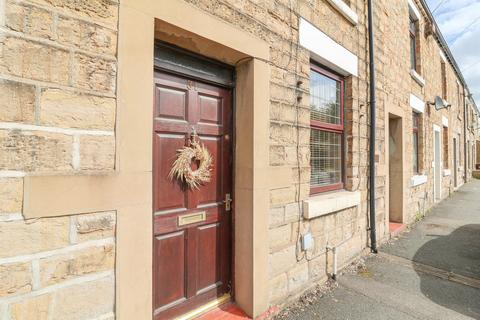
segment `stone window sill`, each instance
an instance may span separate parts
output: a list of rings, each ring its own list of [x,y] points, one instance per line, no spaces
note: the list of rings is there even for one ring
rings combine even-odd
[[[425,86],[425,79],[418,74],[415,70],[411,69],[410,72],[411,75],[414,80],[421,86]]]
[[[360,191],[351,192],[344,190],[312,196],[303,202],[303,214],[305,219],[311,219],[326,215],[345,209],[352,207],[359,206],[361,199],[361,195]]]
[[[444,169],[443,172],[443,176],[446,177],[451,175],[451,170],[449,169]]]
[[[413,187],[421,185],[426,183],[428,179],[427,175],[414,175],[411,179],[411,187]]]
[[[340,13],[351,23],[355,26],[358,24],[358,15],[342,0],[328,0],[329,3]]]

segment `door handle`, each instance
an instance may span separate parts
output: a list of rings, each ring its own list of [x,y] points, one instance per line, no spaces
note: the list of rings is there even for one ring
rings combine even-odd
[[[231,211],[231,203],[233,200],[230,193],[226,193],[225,197],[225,201],[224,199],[223,202],[225,205],[225,211]]]

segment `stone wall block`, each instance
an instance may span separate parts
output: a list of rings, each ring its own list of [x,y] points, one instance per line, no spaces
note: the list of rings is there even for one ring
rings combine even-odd
[[[15,31],[21,32],[33,36],[50,39],[54,39],[54,20],[52,12],[38,7],[16,2],[9,0],[6,4],[5,23],[7,27]]]
[[[284,207],[278,207],[270,209],[269,214],[269,226],[275,226],[283,223],[285,219],[285,211]]]
[[[298,151],[299,155],[297,157],[297,147],[294,145],[291,146],[289,146],[285,147],[285,160],[286,164],[292,165],[296,165],[299,163],[302,167],[306,166],[310,166],[310,151],[309,147],[305,146],[298,147]]]
[[[96,56],[92,56],[80,53],[76,53],[74,57],[73,76],[74,85],[82,89],[93,90],[102,92],[115,93],[116,77],[116,62],[114,61],[104,59]]]
[[[327,262],[326,257],[328,257],[324,254],[315,258],[308,262],[309,270],[309,275],[310,279],[319,279],[323,278],[327,276],[327,268],[326,270]]]
[[[7,264],[0,264],[0,298],[10,295],[15,294],[30,292],[32,289],[32,282],[31,267],[30,263],[11,263]]]
[[[288,272],[288,289],[290,293],[293,293],[300,290],[307,283],[309,279],[309,274],[308,263],[305,262],[292,269]]]
[[[85,170],[113,170],[115,163],[115,136],[80,136],[80,169]]]
[[[65,320],[84,319],[91,319],[114,311],[115,283],[113,275],[100,279],[86,282],[64,288],[56,291],[54,295],[55,299],[54,307],[52,311],[52,318]]]
[[[32,1],[61,11],[69,14],[85,18],[91,19],[116,27],[118,16],[118,6],[117,1],[105,0],[95,0],[81,1],[67,0],[69,1],[61,0],[30,0]]]
[[[68,128],[95,129],[113,131],[115,123],[115,110],[116,106],[114,98],[110,98],[70,92],[57,89],[47,89],[42,92],[40,100],[40,123],[43,125]]]
[[[0,213],[18,213],[22,211],[23,197],[23,179],[19,178],[0,178]]]
[[[278,251],[270,254],[269,261],[269,270],[270,276],[274,276],[280,274],[278,273],[284,272],[295,266],[296,262],[296,247],[297,246],[293,245]]]
[[[70,46],[74,46],[82,49],[83,50],[89,51],[97,53],[102,53],[112,55],[116,55],[117,35],[113,30],[80,20],[68,17],[60,16],[57,23],[57,32],[58,42]]]
[[[42,286],[52,285],[66,280],[88,274],[109,270],[114,268],[115,256],[115,249],[113,245],[104,245],[106,246],[93,247],[77,251],[64,255],[56,256],[40,260],[40,281]]]
[[[80,215],[73,220],[75,224],[74,229],[76,233],[76,238],[79,242],[83,241],[114,237],[115,233],[116,220],[115,212],[101,212],[99,213]]]
[[[44,295],[37,296],[17,302],[10,304],[10,320],[45,320],[49,319],[49,307],[51,303],[53,298],[52,294],[42,294]]]
[[[297,183],[310,183],[311,173],[311,171],[310,167],[304,167],[299,169],[295,167],[292,170],[292,180]]]
[[[6,222],[0,222],[0,258],[37,253],[41,251],[51,250],[67,246],[69,242],[69,217],[61,217],[59,218],[47,218]]]
[[[314,237],[314,254],[317,255],[321,254],[326,251],[327,244],[327,240],[325,235],[323,234],[315,236]]]
[[[284,146],[270,146],[269,158],[270,160],[270,165],[274,166],[277,165],[283,165],[285,162],[285,150]]]
[[[40,131],[0,130],[0,170],[42,171],[68,171],[72,169],[71,165],[72,159],[72,147],[73,137],[58,133],[52,133]]]
[[[32,123],[34,122],[35,94],[35,88],[34,86],[12,81],[2,79],[0,82],[0,121],[11,122]]]
[[[283,273],[270,280],[269,286],[270,288],[270,297],[271,301],[276,301],[282,298],[288,294],[288,278],[286,273]]]
[[[299,203],[295,202],[296,203],[291,203],[286,205],[285,208],[285,220],[289,222],[292,221],[298,221],[300,217],[300,212],[302,209],[302,204],[301,202],[299,206]]]
[[[53,47],[36,42],[10,36],[0,35],[0,72],[6,73],[11,75],[30,79],[56,83],[64,85],[69,85],[70,64],[69,52],[65,50]]]
[[[295,197],[296,193],[294,188],[283,188],[279,189],[275,189],[270,191],[270,202],[271,206],[275,206],[284,205],[292,202],[295,201]]]
[[[289,224],[285,225],[279,226],[269,230],[269,243],[271,248],[274,248],[283,246],[289,243],[291,238],[291,226]]]

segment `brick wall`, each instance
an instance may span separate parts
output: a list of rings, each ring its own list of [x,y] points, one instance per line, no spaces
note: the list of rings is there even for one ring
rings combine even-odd
[[[55,218],[45,218],[25,220],[22,215],[23,177],[28,174],[75,174],[112,172],[115,165],[116,57],[118,4],[111,0],[75,1],[51,0],[4,0],[0,16],[0,279],[0,319],[87,319],[99,317],[114,318],[114,273],[116,212],[86,214]]]

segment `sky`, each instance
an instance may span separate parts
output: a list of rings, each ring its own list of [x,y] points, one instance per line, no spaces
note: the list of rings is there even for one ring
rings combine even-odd
[[[433,14],[442,33],[450,48],[456,61],[459,66],[471,92],[474,96],[477,105],[480,105],[480,0],[427,0],[428,5]]]

